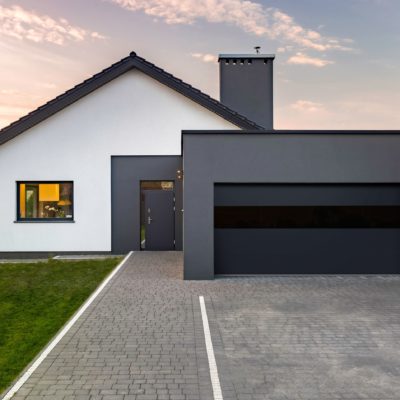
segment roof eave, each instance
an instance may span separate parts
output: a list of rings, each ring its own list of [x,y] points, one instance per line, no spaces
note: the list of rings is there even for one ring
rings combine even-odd
[[[95,75],[45,104],[4,128],[0,132],[0,145],[3,144],[36,125],[87,95],[133,68],[132,59],[128,56],[117,63]]]
[[[123,59],[107,68],[45,104],[0,130],[0,146],[31,128],[92,92],[128,71],[134,68],[139,70],[163,84],[171,88],[242,129],[251,130],[261,130],[263,128],[239,114],[197,89],[170,74],[132,52],[129,56]]]

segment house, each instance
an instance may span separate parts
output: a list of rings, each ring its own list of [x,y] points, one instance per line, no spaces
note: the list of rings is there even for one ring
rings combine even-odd
[[[184,250],[185,279],[212,279],[215,274],[291,274],[400,273],[400,131],[282,131],[273,129],[273,55],[257,54],[219,55],[221,102],[212,98],[135,54],[130,55],[0,131],[0,257],[31,254],[98,253],[125,253],[131,250]]]

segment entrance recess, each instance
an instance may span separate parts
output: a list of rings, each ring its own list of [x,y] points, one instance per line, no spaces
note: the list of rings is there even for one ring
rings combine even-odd
[[[175,204],[174,183],[171,181],[142,181],[141,184],[141,250],[175,250],[175,245],[174,225],[175,221]]]

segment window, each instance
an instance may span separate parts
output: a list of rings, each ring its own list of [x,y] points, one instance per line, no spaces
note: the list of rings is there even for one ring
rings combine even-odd
[[[18,182],[17,187],[18,206],[17,207],[17,221],[34,221],[38,220],[49,221],[60,221],[64,220],[69,221],[73,220],[73,182]]]
[[[400,206],[216,206],[214,210],[215,228],[223,229],[248,228],[284,228],[288,229],[293,228],[400,228]]]

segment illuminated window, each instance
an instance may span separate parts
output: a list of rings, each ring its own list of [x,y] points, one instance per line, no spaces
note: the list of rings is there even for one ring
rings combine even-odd
[[[18,209],[18,220],[73,220],[73,182],[17,182]]]

